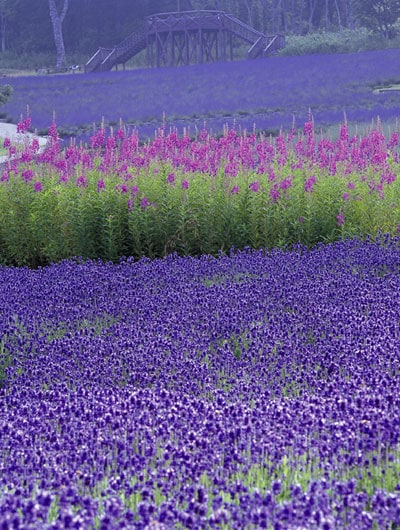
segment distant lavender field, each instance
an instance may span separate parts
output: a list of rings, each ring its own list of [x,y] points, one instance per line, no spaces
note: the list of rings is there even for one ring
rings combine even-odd
[[[296,126],[302,126],[311,112],[318,128],[342,122],[345,113],[349,122],[365,123],[380,117],[382,121],[393,121],[399,116],[400,92],[390,92],[377,94],[372,90],[375,86],[400,80],[397,49],[348,54],[297,56],[173,68],[149,69],[121,72],[13,78],[9,80],[14,89],[14,94],[4,110],[16,123],[29,105],[33,126],[40,131],[46,130],[52,121],[54,113],[60,131],[86,138],[91,131],[94,123],[99,124],[103,117],[106,124],[115,124],[121,119],[125,124],[137,127],[141,137],[153,136],[155,129],[159,127],[165,113],[167,126],[176,126],[180,132],[186,126],[192,133],[205,125],[217,134],[225,125],[271,131],[291,128],[294,118]]]

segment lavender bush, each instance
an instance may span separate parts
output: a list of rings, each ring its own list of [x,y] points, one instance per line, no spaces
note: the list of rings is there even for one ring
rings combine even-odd
[[[8,355],[0,398],[0,522],[3,528],[162,528],[272,528],[343,529],[395,528],[400,524],[399,497],[399,384],[400,240],[386,238],[377,242],[352,240],[289,252],[248,250],[219,258],[170,256],[162,260],[123,260],[117,265],[95,261],[66,261],[42,269],[0,268],[0,325],[3,332],[0,360]]]
[[[103,116],[106,124],[117,124],[119,119],[138,128],[140,138],[153,138],[155,129],[159,127],[165,113],[168,125],[176,125],[181,133],[186,126],[193,133],[205,126],[219,134],[225,124],[250,129],[255,125],[258,130],[278,131],[291,129],[294,118],[298,127],[308,119],[310,109],[320,127],[341,122],[345,111],[349,121],[368,123],[379,116],[384,122],[397,120],[400,94],[396,93],[375,94],[372,89],[378,85],[398,80],[398,49],[348,54],[324,55],[312,55],[296,57],[276,57],[253,61],[242,61],[175,68],[152,69],[84,75],[21,77],[9,79],[14,91],[13,97],[3,109],[16,123],[25,112],[27,103],[30,107],[34,127],[45,132],[55,112],[60,132],[76,135],[86,141],[93,130],[93,123],[99,123]]]

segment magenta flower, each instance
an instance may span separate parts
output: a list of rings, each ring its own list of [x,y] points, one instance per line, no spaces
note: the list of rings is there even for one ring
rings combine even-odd
[[[100,179],[97,184],[97,191],[100,192],[101,190],[106,188],[106,187],[105,183],[103,179]]]
[[[141,208],[144,209],[145,209],[150,206],[150,201],[145,197],[143,197],[141,201]]]
[[[347,186],[348,189],[353,189],[355,188],[355,184],[353,182],[349,182]]]
[[[171,184],[173,184],[175,181],[175,174],[173,173],[169,173],[167,177],[167,182]]]
[[[345,219],[345,218],[343,213],[341,212],[336,216],[337,220],[337,223],[340,228],[344,223]]]
[[[313,134],[314,126],[312,121],[309,121],[305,123],[304,126],[303,130],[304,134],[309,135]]]
[[[299,223],[302,223],[300,224],[304,223],[305,219],[303,216],[300,216],[299,219]]]
[[[35,192],[39,192],[42,191],[43,188],[42,183],[41,181],[38,181],[34,183],[34,190]]]
[[[278,190],[275,186],[269,191],[270,196],[274,202],[278,202],[277,201],[280,197],[280,193],[279,188]]]
[[[30,129],[31,125],[31,119],[28,115],[24,120],[20,119],[22,120],[17,124],[17,133],[21,133],[21,134],[25,133]]]
[[[28,169],[24,171],[23,171],[21,175],[24,180],[27,181],[27,182],[32,180],[34,176],[34,174],[33,170],[29,169]]]
[[[116,189],[122,193],[127,193],[128,191],[128,187],[124,184],[117,184],[115,188]]]
[[[292,181],[290,177],[286,177],[280,184],[280,188],[283,190],[290,188],[292,184]]]
[[[250,189],[254,192],[260,191],[259,190],[260,186],[258,181],[253,181],[255,182],[252,182],[249,186]]]
[[[230,191],[231,194],[238,194],[240,190],[240,187],[235,185],[235,186],[232,187]]]
[[[3,143],[3,147],[5,148],[9,148],[11,145],[11,143],[10,138],[5,138]]]
[[[76,183],[77,187],[84,188],[88,187],[87,186],[87,181],[84,175],[82,175],[77,179]]]
[[[188,189],[189,187],[189,183],[186,179],[182,181],[182,188],[184,189]]]
[[[343,192],[342,199],[344,200],[348,200],[350,197],[349,193],[345,192],[344,194]]]
[[[308,192],[313,193],[314,191],[314,186],[316,183],[316,176],[314,174],[305,181],[304,188],[305,192]]]

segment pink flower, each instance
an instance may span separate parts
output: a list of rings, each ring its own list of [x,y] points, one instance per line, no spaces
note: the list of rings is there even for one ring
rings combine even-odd
[[[313,193],[314,189],[314,185],[316,184],[316,177],[317,176],[313,175],[307,179],[304,185],[304,189],[306,193],[307,192]]]
[[[128,191],[128,187],[124,184],[117,184],[115,188],[122,193],[127,193]]]
[[[304,134],[309,135],[313,133],[314,126],[312,121],[309,121],[304,124],[304,128],[303,130]]]
[[[149,205],[150,207],[150,201],[145,197],[143,197],[141,201],[141,207],[142,209],[146,209]]]
[[[299,223],[304,223],[305,219],[303,216],[300,216],[299,219]]]
[[[355,188],[355,184],[353,182],[349,182],[347,187],[349,188],[347,189],[353,189]]]
[[[41,181],[36,181],[38,182],[35,182],[34,186],[34,190],[35,192],[39,192],[42,191],[43,188],[42,183]]]
[[[279,188],[278,190],[275,186],[269,191],[270,196],[274,202],[278,202],[277,201],[280,197],[280,193]]]
[[[100,179],[97,183],[97,191],[99,192],[103,189],[107,188],[106,187],[105,183],[103,179]]]
[[[182,181],[182,188],[184,189],[188,189],[189,187],[189,183],[186,179]]]
[[[258,181],[256,181],[252,182],[249,186],[249,190],[250,189],[254,192],[260,191],[259,190],[260,186]]]
[[[5,138],[3,143],[3,147],[5,148],[9,148],[11,146],[11,142],[9,138]]]
[[[30,129],[31,125],[31,119],[30,117],[25,118],[25,119],[20,121],[17,125],[17,133],[24,133],[28,131]]]
[[[22,177],[25,181],[31,181],[33,179],[34,175],[34,174],[33,170],[29,169],[24,171],[23,171],[21,175]]]
[[[168,183],[173,184],[175,181],[175,174],[173,173],[169,173],[166,180],[167,180]]]
[[[342,199],[344,200],[348,200],[350,196],[349,193],[345,192],[344,194],[343,192]]]
[[[76,183],[77,187],[85,188],[87,187],[87,183],[86,179],[84,175],[82,175],[77,179]]]
[[[240,190],[240,187],[238,186],[233,186],[230,191],[231,194],[238,194]]]
[[[336,216],[337,220],[337,223],[339,227],[343,225],[345,220],[344,214],[341,212]]]
[[[280,184],[280,188],[283,190],[290,188],[292,184],[292,181],[290,177],[286,177]]]

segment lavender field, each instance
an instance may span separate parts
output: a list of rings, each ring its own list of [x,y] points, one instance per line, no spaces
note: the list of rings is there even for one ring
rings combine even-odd
[[[0,326],[3,332],[1,351],[6,363],[1,393],[0,440],[0,519],[2,528],[194,528],[261,528],[288,529],[397,528],[400,523],[399,496],[399,448],[400,240],[396,238],[377,242],[350,240],[306,250],[245,251],[219,258],[170,256],[162,260],[122,260],[118,266],[97,261],[66,261],[40,270],[1,268]]]
[[[277,58],[260,62],[160,70],[15,79],[15,98],[6,106],[18,122],[19,143],[4,139],[5,160],[0,177],[0,529],[55,530],[65,529],[220,530],[394,530],[400,528],[400,174],[397,94],[373,94],[372,87],[396,79],[393,51],[323,58]],[[85,138],[87,125],[104,115],[104,122],[84,143],[60,141],[59,130],[73,130]],[[199,124],[198,130],[168,129],[178,116],[194,124],[193,109],[215,126],[215,132]],[[260,107],[266,128],[283,127],[276,137],[252,130],[244,131]],[[259,72],[261,64],[281,72],[281,80],[269,89],[267,101],[260,79],[266,84],[271,72]],[[347,118],[374,120],[369,130],[352,135]],[[24,134],[36,126],[48,132],[46,149]],[[317,121],[336,124],[337,138],[319,132]],[[228,107],[242,121],[223,127]],[[162,128],[157,121],[166,109],[171,114]],[[292,112],[306,119],[293,128]],[[384,133],[385,112],[391,125],[391,133]],[[286,72],[298,72],[298,84]],[[203,78],[204,68],[215,77]],[[30,116],[24,115],[30,98]]]
[[[95,122],[98,126],[103,117],[106,124],[117,125],[120,119],[126,124],[137,128],[141,139],[154,138],[154,131],[162,124],[164,114],[168,126],[176,126],[181,134],[186,127],[193,134],[204,126],[216,134],[220,133],[224,125],[253,129],[254,123],[258,131],[264,130],[275,133],[281,129],[290,130],[294,119],[296,127],[301,127],[311,112],[319,128],[342,122],[345,112],[349,122],[369,123],[379,116],[384,123],[398,119],[400,96],[399,92],[374,93],[374,87],[399,80],[397,49],[348,54],[277,57],[252,61],[241,61],[184,67],[71,75],[18,77],[7,80],[14,88],[14,95],[4,108],[4,112],[16,123],[29,105],[32,118],[32,126],[40,131],[46,131],[55,114],[60,133],[74,135],[87,142]]]

